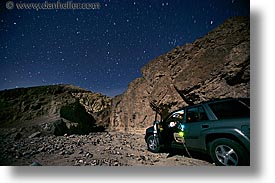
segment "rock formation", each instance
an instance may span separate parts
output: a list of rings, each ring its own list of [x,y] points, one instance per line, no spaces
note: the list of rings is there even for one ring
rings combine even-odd
[[[5,90],[0,92],[0,128],[21,128],[20,133],[24,133],[26,135],[39,131],[45,134],[65,135],[65,133],[70,134],[74,133],[77,134],[87,134],[93,131],[103,131],[108,127],[109,121],[109,107],[112,99],[99,93],[94,93],[72,85],[53,85],[51,86],[45,86]]]
[[[198,39],[191,44],[187,44],[183,46],[179,46],[167,53],[156,58],[148,63],[141,69],[143,77],[137,79],[130,83],[127,91],[113,99],[112,104],[110,118],[110,130],[143,133],[145,128],[151,125],[154,119],[154,112],[150,106],[150,102],[154,101],[156,105],[161,106],[165,105],[170,107],[170,111],[180,107],[215,98],[234,97],[249,97],[250,83],[250,47],[249,17],[234,17],[229,19],[203,37]]]
[[[250,51],[249,17],[234,17],[229,19],[203,37],[198,39],[191,44],[176,47],[171,51],[152,60],[141,69],[143,77],[136,79],[129,84],[127,91],[113,99],[98,93],[93,93],[71,85],[58,85],[16,89],[0,91],[0,128],[9,127],[23,128],[30,127],[28,136],[38,131],[42,131],[46,133],[59,135],[77,133],[83,134],[93,131],[100,131],[104,130],[140,133],[144,133],[145,128],[151,125],[154,119],[155,113],[149,104],[153,102],[157,106],[161,108],[165,108],[170,111],[188,105],[215,98],[234,97],[249,97],[250,83]],[[19,138],[23,135],[15,134],[15,138]]]

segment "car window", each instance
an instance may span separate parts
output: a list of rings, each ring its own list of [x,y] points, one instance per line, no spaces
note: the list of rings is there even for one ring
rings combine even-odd
[[[208,120],[208,118],[204,109],[202,106],[199,106],[197,107],[188,108],[187,110],[186,117],[186,121],[190,123],[191,122],[198,122],[206,120]]]
[[[248,107],[242,103],[237,101],[238,100],[229,100],[231,101],[227,101],[214,103],[209,104],[209,106],[212,110],[218,119],[223,119],[236,118],[249,117],[250,113],[250,111]]]

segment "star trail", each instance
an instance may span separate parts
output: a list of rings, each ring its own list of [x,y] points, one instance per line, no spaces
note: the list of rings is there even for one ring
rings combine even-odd
[[[101,6],[97,9],[19,9],[15,6],[11,8],[7,5],[7,1],[0,1],[0,90],[15,88],[57,84],[72,84],[95,92],[99,92],[112,97],[121,93],[126,90],[129,83],[136,78],[141,76],[141,67],[156,57],[169,51],[175,47],[190,43],[202,36],[232,16],[250,16],[249,0],[169,0],[165,1],[159,0],[135,1],[127,0],[75,0],[76,3],[96,3]],[[45,3],[45,1],[31,0],[25,0],[19,1],[13,0],[14,5],[21,2],[36,3]],[[50,0],[46,2],[57,2]],[[63,0],[58,2],[69,2]]]

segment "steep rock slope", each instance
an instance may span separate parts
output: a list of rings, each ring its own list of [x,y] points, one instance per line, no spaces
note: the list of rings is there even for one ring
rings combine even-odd
[[[157,106],[166,106],[171,110],[188,105],[215,98],[234,97],[249,97],[250,83],[250,48],[249,17],[234,17],[229,19],[203,37],[198,39],[191,44],[187,44],[183,46],[177,47],[169,52],[154,59],[142,68],[143,77],[137,79],[130,83],[127,91],[121,95],[114,98],[112,103],[110,119],[110,129],[117,131],[131,131],[144,133],[144,129],[150,125],[154,119],[154,112],[150,106],[150,102],[154,101]]]
[[[108,109],[112,99],[98,93],[94,93],[72,85],[53,85],[49,86],[43,86],[27,88],[22,88],[0,91],[0,128],[21,128],[21,135],[24,132],[32,133],[38,131],[51,134],[62,135],[65,133],[74,133],[85,134],[94,131],[101,131],[107,128],[109,123],[109,114]]]

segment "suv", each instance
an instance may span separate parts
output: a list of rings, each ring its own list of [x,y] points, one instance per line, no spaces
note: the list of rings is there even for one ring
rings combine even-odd
[[[182,108],[171,113],[162,121],[157,121],[157,114],[153,126],[146,129],[145,139],[149,150],[152,152],[159,152],[164,148],[178,148],[185,149],[189,155],[189,150],[200,151],[209,154],[216,165],[226,166],[249,165],[250,163],[250,98],[227,98],[225,99],[218,99]]]

